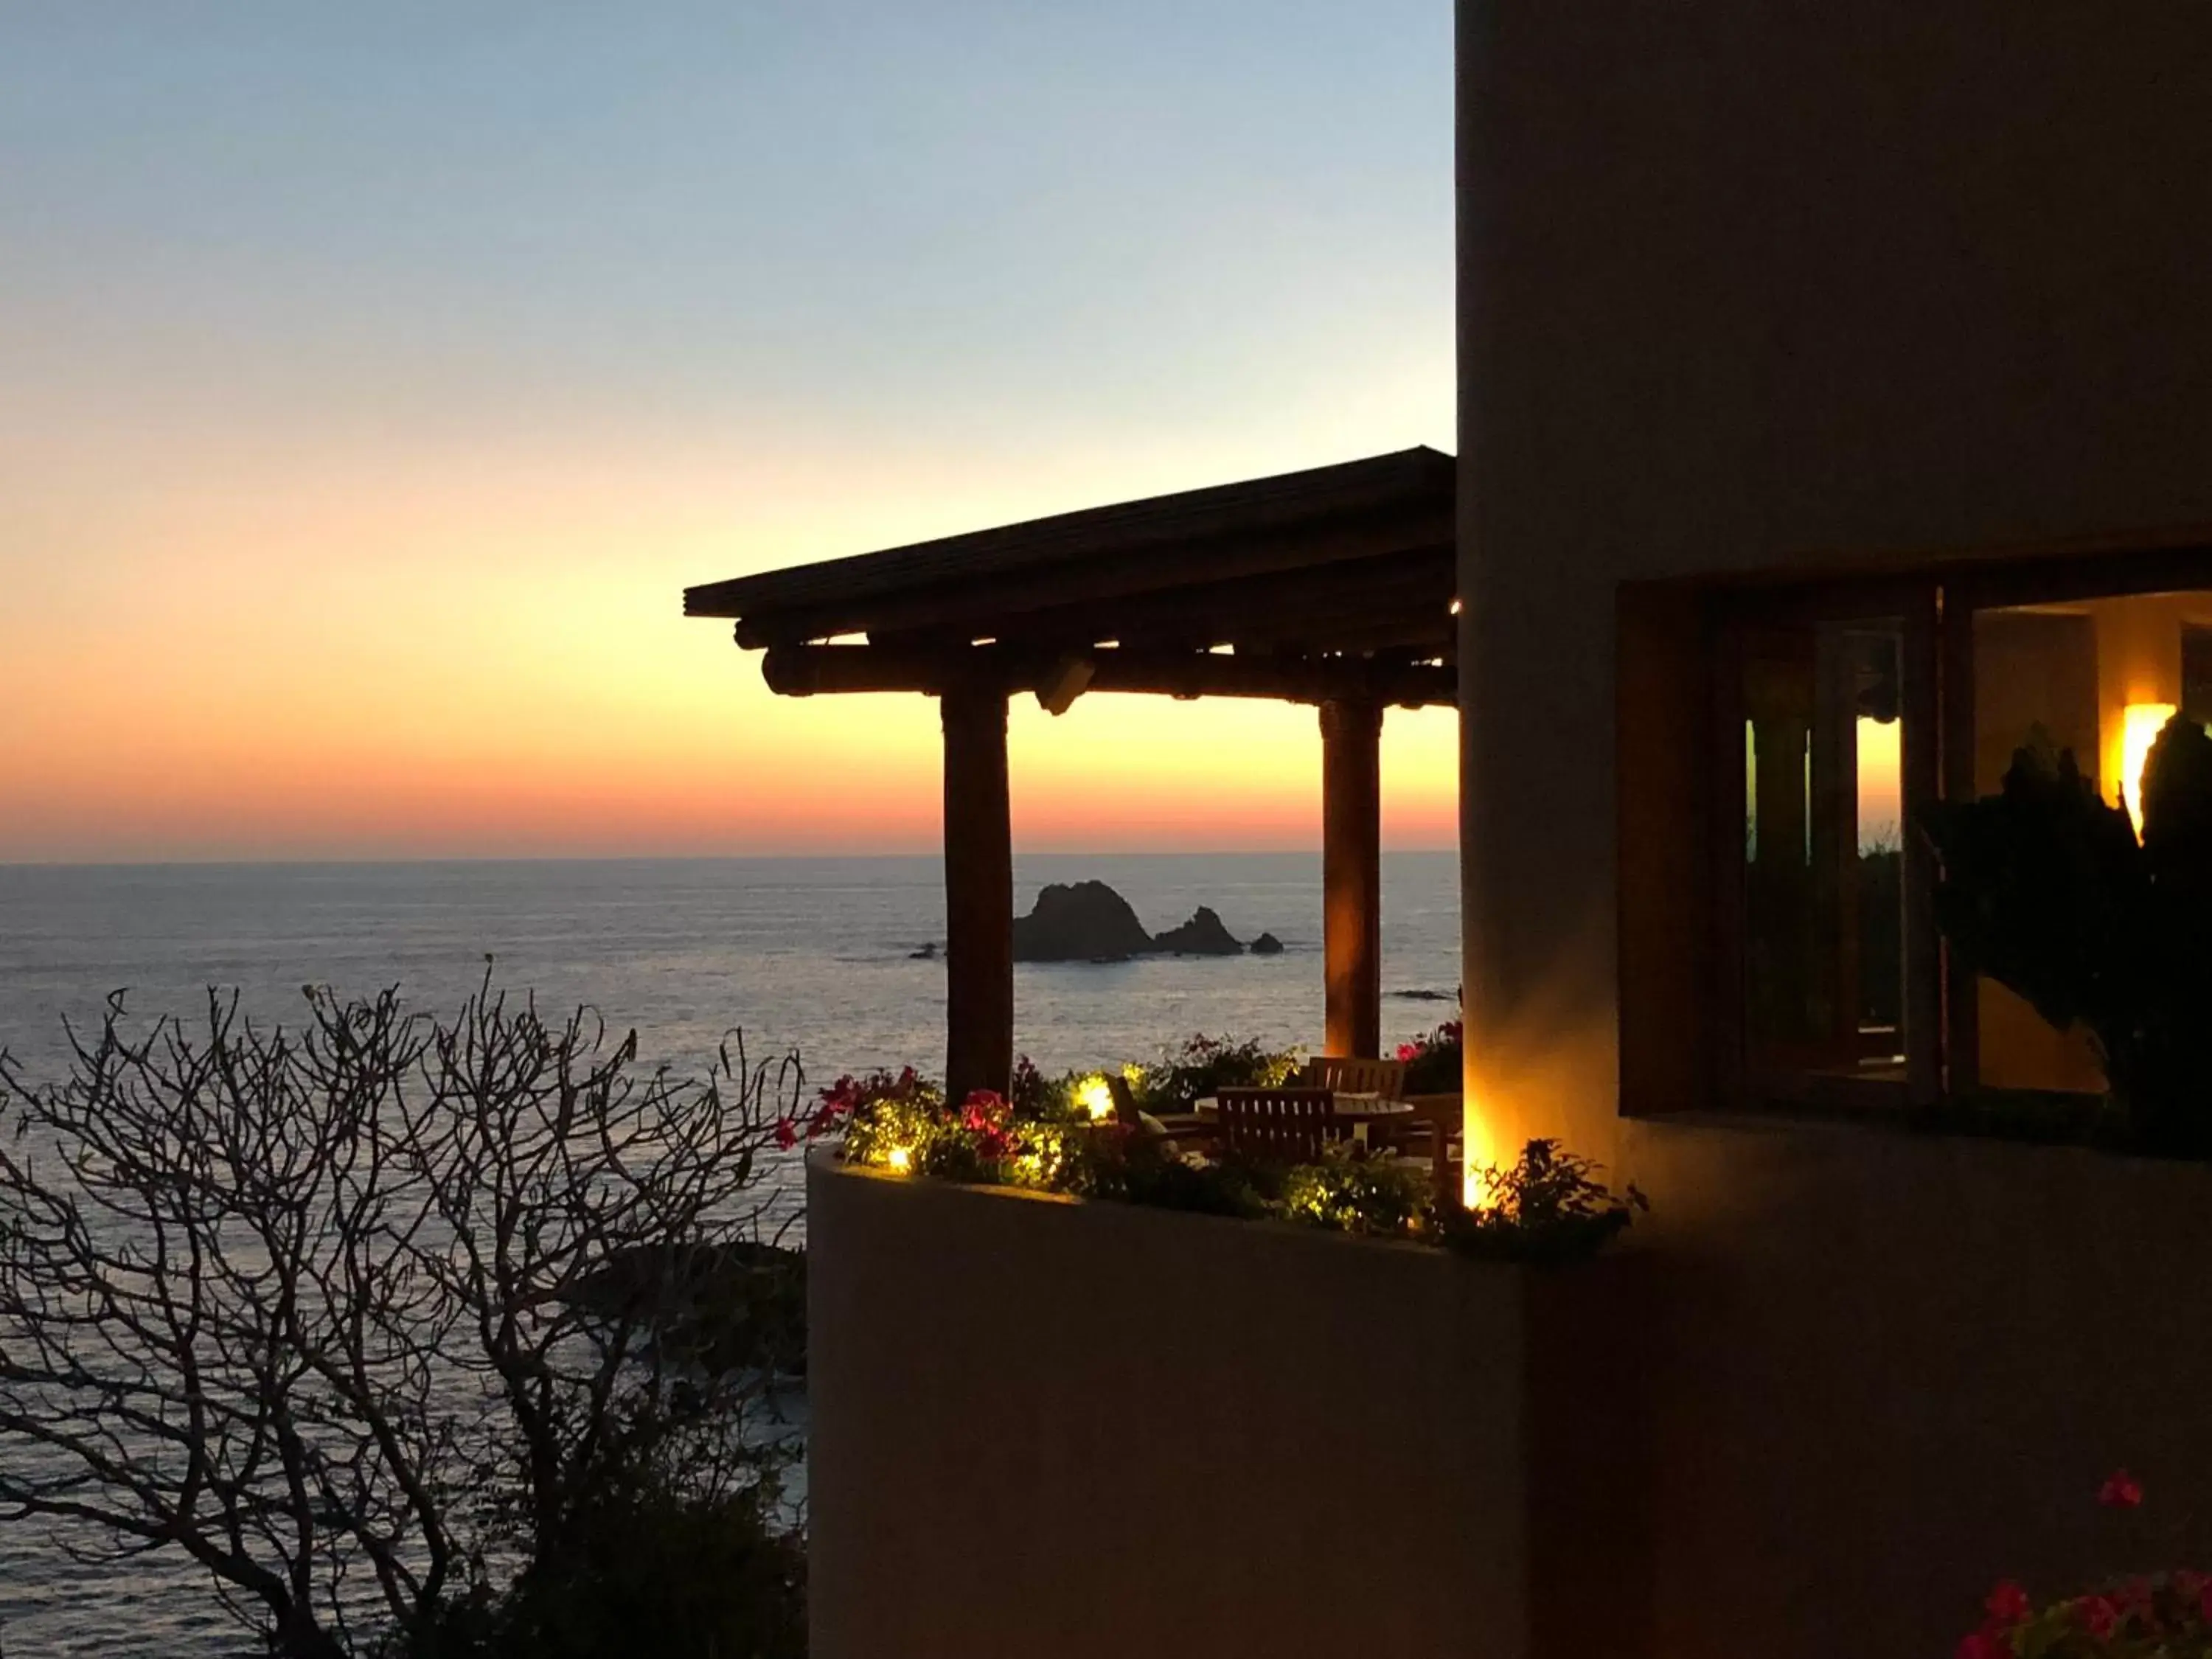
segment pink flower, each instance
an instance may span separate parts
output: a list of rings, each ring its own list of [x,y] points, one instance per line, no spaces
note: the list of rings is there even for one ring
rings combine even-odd
[[[2143,1487],[2124,1468],[2116,1471],[2106,1479],[2098,1492],[2098,1502],[2107,1508],[2133,1508],[2140,1506],[2143,1499]]]
[[[2119,1619],[2119,1609],[2111,1598],[2102,1595],[2093,1595],[2083,1598],[2076,1605],[2076,1613],[2083,1627],[2093,1638],[2100,1641],[2107,1639],[2116,1632]]]
[[[2030,1600],[2025,1589],[2016,1582],[2004,1579],[1993,1587],[1984,1602],[1984,1608],[1990,1620],[2004,1626],[2016,1625],[2027,1617],[2031,1608]]]
[[[787,1151],[796,1145],[799,1138],[796,1121],[792,1117],[787,1115],[779,1119],[775,1127],[775,1137],[778,1146]]]

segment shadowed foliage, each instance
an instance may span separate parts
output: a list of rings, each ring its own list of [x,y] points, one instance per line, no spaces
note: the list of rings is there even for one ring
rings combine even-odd
[[[2023,996],[2055,1028],[2084,1027],[2093,1038],[2129,1140],[2142,1150],[2198,1157],[2212,1152],[2212,739],[2197,722],[2176,717],[2151,748],[2143,781],[2143,828],[2140,842],[2128,812],[2101,799],[2071,755],[2039,740],[2018,751],[1996,796],[1940,805],[1923,819],[1942,866],[1935,906],[1938,925],[1965,965]]]

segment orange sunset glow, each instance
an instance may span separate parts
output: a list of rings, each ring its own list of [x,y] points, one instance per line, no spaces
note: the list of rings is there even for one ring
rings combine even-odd
[[[806,15],[679,6],[634,20],[505,8],[416,27],[378,14],[209,17],[103,31],[66,10],[1,30],[0,94],[21,115],[0,194],[10,278],[0,300],[0,660],[8,672],[0,862],[933,850],[940,790],[934,708],[921,697],[775,700],[722,623],[682,617],[685,586],[1130,498],[1452,441],[1448,18],[1382,31],[1354,8],[1279,45],[1233,8],[1113,21],[879,11],[863,31]],[[1319,749],[1313,709],[1092,696],[1056,722],[1023,700],[1011,736],[1018,847],[1234,849],[1317,846]],[[1401,714],[1385,738],[1388,836],[1398,847],[1452,840],[1453,722]],[[1234,38],[1243,68],[1186,98],[1187,70]]]
[[[23,695],[0,737],[13,801],[0,830],[0,856],[19,860],[313,858],[929,850],[937,843],[940,787],[934,704],[921,697],[775,699],[721,623],[680,616],[683,585],[768,563],[1076,503],[1079,482],[1031,477],[1026,491],[948,490],[924,481],[858,504],[786,473],[772,513],[742,477],[670,476],[665,461],[639,455],[635,472],[564,472],[552,462],[462,478],[435,456],[357,464],[383,480],[411,468],[415,490],[386,496],[344,456],[309,468],[275,453],[266,489],[216,477],[180,481],[130,527],[75,526],[76,556],[15,573],[20,603],[0,617],[0,647]],[[1057,719],[1019,698],[1010,732],[1017,842],[1023,847],[1305,848],[1318,844],[1319,747],[1314,709],[1273,703],[1093,696]],[[1456,723],[1446,714],[1397,711],[1385,726],[1386,831],[1395,846],[1447,845],[1455,812]],[[1163,462],[1127,471],[1136,488],[1163,488],[1212,476]]]

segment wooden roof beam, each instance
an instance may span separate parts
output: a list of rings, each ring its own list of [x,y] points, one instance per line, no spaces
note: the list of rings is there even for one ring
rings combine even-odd
[[[1209,583],[1272,579],[1289,572],[1448,543],[1453,528],[1449,506],[1420,506],[1204,544],[1100,554],[1080,563],[936,581],[910,588],[740,615],[734,632],[739,645],[750,648],[823,638],[834,634],[951,628],[985,631],[976,624],[989,617],[1119,599],[1186,586],[1195,580]],[[713,590],[694,590],[687,597],[687,615],[728,615]]]
[[[1113,650],[1042,655],[988,647],[960,651],[929,651],[884,646],[798,646],[772,647],[763,660],[763,675],[771,690],[785,696],[901,692],[941,696],[949,689],[986,687],[1035,693],[1058,713],[1085,690],[1178,697],[1231,696],[1311,703],[1357,699],[1407,708],[1456,705],[1457,671],[1437,664],[1346,657],[1294,657]]]

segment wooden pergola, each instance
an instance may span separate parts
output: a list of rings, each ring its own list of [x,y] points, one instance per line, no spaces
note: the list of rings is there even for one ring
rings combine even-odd
[[[1123,503],[687,589],[686,615],[735,619],[738,645],[763,651],[766,683],[781,696],[906,691],[938,697],[942,715],[949,1091],[1006,1087],[1013,1060],[1012,887],[1006,741],[1008,699],[1028,692],[1056,715],[1087,692],[1256,697],[1318,705],[1322,748],[1327,1053],[1374,1055],[1381,1041],[1379,738],[1384,709],[1456,703],[1453,459],[1420,447],[1328,467]]]

